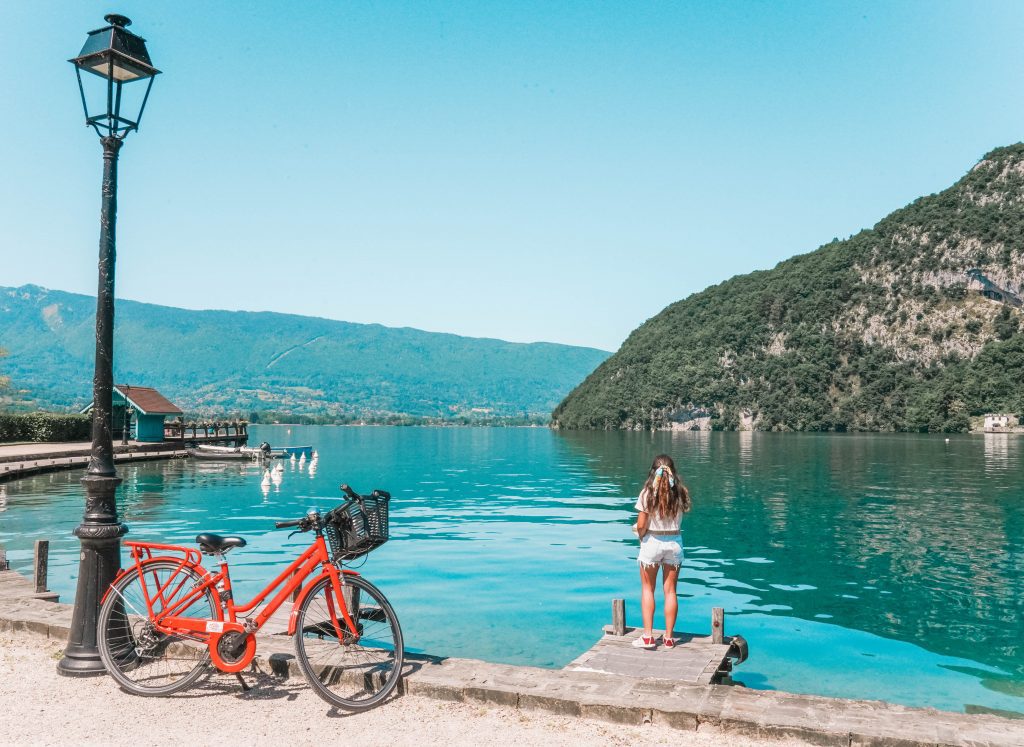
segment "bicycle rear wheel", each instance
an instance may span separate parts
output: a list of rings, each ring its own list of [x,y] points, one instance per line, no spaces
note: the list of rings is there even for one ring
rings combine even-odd
[[[142,696],[158,696],[172,694],[189,686],[203,674],[209,661],[209,651],[205,643],[194,639],[164,634],[156,630],[150,618],[142,583],[152,601],[154,613],[158,614],[185,599],[203,581],[197,572],[174,562],[155,561],[142,566],[142,576],[135,567],[115,581],[99,612],[97,633],[99,653],[108,673],[128,692]],[[176,616],[204,619],[215,619],[216,598],[209,588]],[[161,598],[157,598],[157,589],[165,589]]]
[[[311,687],[326,701],[347,710],[360,711],[373,707],[388,697],[398,684],[404,657],[402,631],[393,609],[381,591],[359,576],[346,576],[343,591],[348,611],[359,632],[357,637],[349,632],[329,578],[318,581],[303,602],[297,616],[295,642],[298,664]],[[339,638],[331,617],[339,619],[344,634]]]

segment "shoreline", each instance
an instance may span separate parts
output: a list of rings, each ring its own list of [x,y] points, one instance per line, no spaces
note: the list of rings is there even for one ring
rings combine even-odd
[[[1010,747],[1024,743],[1024,722],[987,714],[966,714],[896,705],[880,701],[851,700],[759,690],[725,685],[685,685],[662,680],[622,677],[599,673],[494,664],[476,660],[411,655],[395,702],[400,703],[408,696],[452,703],[506,707],[517,713],[544,712],[578,720],[597,720],[637,727],[653,724],[664,738],[666,729],[677,737],[700,732],[726,733],[732,745],[734,736],[749,738],[793,738],[812,743],[845,747],[872,745],[930,745]],[[9,638],[29,636],[47,639],[62,645],[68,636],[72,605],[38,600],[3,592],[22,579],[13,571],[0,572],[0,633]],[[306,688],[294,662],[292,640],[286,636],[261,635],[253,675],[289,688],[297,683]],[[144,699],[153,702],[181,702],[162,699]],[[105,677],[109,691],[118,689]],[[229,674],[223,682],[234,682]]]
[[[721,747],[723,734],[712,729],[688,733],[670,732],[652,725],[627,725],[482,702],[445,702],[419,695],[402,695],[366,712],[353,715],[333,708],[316,696],[303,679],[282,680],[272,674],[245,674],[252,691],[243,693],[233,676],[203,678],[190,691],[167,698],[139,698],[119,690],[109,676],[75,679],[57,676],[55,665],[63,643],[37,635],[0,633],[0,697],[7,705],[6,718],[0,721],[0,745],[120,745],[161,747],[168,741],[163,725],[172,727],[174,741],[191,745],[261,740],[284,744],[330,744],[341,738],[345,743],[490,747],[509,744],[560,747],[594,744],[636,747],[673,744],[682,747]],[[780,739],[729,734],[729,747],[806,747],[807,742],[793,738]],[[93,716],[100,713],[127,713],[132,718],[98,721]]]

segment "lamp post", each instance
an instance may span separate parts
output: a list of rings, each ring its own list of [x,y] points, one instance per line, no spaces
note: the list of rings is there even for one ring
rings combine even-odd
[[[126,402],[124,412],[124,420],[122,434],[122,445],[127,445],[129,441],[130,435],[132,417],[134,414],[134,408]]]
[[[110,14],[104,17],[108,25],[90,32],[79,56],[69,61],[75,66],[87,124],[98,133],[103,150],[103,175],[99,249],[95,363],[93,392],[91,456],[83,482],[86,498],[83,520],[74,532],[81,542],[80,566],[71,627],[64,656],[58,664],[58,673],[68,676],[88,676],[105,672],[96,644],[97,613],[102,596],[120,568],[120,538],[128,529],[118,521],[115,492],[121,481],[115,470],[111,429],[112,418],[114,289],[117,166],[118,152],[127,133],[137,129],[155,76],[161,72],[153,67],[143,39],[125,29],[132,22],[122,15]],[[144,93],[141,85],[131,85],[146,80]]]

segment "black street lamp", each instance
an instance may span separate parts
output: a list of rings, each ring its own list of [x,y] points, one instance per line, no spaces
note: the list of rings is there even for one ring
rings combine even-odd
[[[115,492],[121,481],[114,468],[112,437],[113,339],[117,156],[125,135],[138,127],[154,77],[161,72],[153,67],[143,39],[125,29],[132,22],[124,16],[112,14],[105,16],[108,26],[90,32],[79,56],[69,61],[75,65],[87,125],[95,128],[103,148],[103,175],[99,249],[95,363],[93,394],[91,456],[83,482],[87,499],[82,523],[74,530],[81,543],[79,574],[70,633],[64,656],[58,664],[58,672],[69,677],[104,673],[96,642],[97,613],[102,596],[120,568],[120,539],[128,529],[118,521]],[[130,86],[138,81],[146,81],[144,93],[141,85]]]
[[[132,417],[134,414],[134,408],[126,402],[124,410],[124,418],[122,434],[122,445],[127,445],[129,441],[131,427]]]

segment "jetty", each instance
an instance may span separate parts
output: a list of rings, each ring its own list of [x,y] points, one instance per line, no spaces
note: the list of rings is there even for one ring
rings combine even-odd
[[[90,457],[91,445],[87,443],[29,443],[0,446],[0,482],[10,481],[37,474],[86,467]],[[133,444],[115,446],[114,461],[118,463],[185,457],[188,452],[179,444],[170,443],[150,444]]]
[[[677,645],[673,648],[665,648],[662,644],[652,650],[635,647],[631,643],[641,635],[642,629],[625,626],[625,600],[617,599],[612,601],[613,623],[604,627],[602,637],[589,649],[566,666],[565,670],[579,672],[595,672],[626,677],[663,680],[698,685],[707,685],[721,683],[732,672],[733,663],[740,663],[747,658],[748,648],[746,641],[740,636],[724,636],[724,609],[713,608],[710,634],[706,635],[687,633],[676,633]],[[654,630],[656,641],[664,631]]]
[[[35,540],[33,566],[33,578],[29,579],[18,573],[10,571],[5,549],[0,545],[0,607],[6,602],[20,600],[38,600],[48,602],[59,602],[59,595],[47,589],[49,560],[49,540]]]

